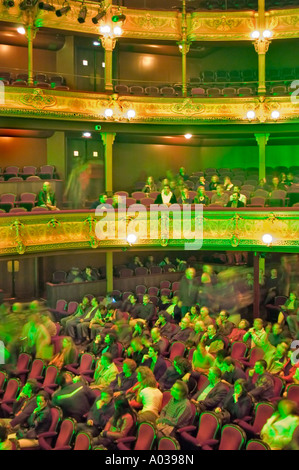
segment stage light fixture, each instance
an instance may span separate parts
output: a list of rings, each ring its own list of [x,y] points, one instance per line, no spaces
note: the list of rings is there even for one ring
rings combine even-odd
[[[130,108],[127,112],[127,117],[128,119],[132,119],[135,118],[136,114],[135,110],[131,109]]]
[[[80,10],[79,14],[78,19],[77,19],[80,24],[83,24],[85,21],[87,13],[87,8],[86,6],[82,6],[82,8]]]
[[[125,21],[126,17],[124,14],[119,14],[121,15],[116,15],[112,16],[111,20],[113,21],[111,22],[116,22]]]
[[[269,245],[272,243],[273,239],[272,235],[270,234],[265,234],[262,236],[262,240],[266,245],[270,246]]]
[[[66,6],[56,11],[56,16],[59,17],[63,16],[65,14],[69,11],[71,10],[71,9],[70,5],[66,5]]]
[[[113,32],[114,36],[121,36],[123,31],[122,32],[122,28],[119,26],[117,26],[113,28]]]
[[[92,18],[92,22],[95,24],[97,24],[101,18],[103,18],[106,14],[106,10],[100,10],[96,16]]]
[[[264,30],[262,34],[264,35],[262,36],[266,39],[270,39],[268,38],[272,37],[273,33],[269,30]]]
[[[251,38],[254,39],[258,39],[260,36],[260,32],[256,30],[257,31],[253,31],[251,34]]]
[[[26,31],[24,27],[18,27],[17,30],[18,33],[22,35],[25,35],[26,33]]]
[[[272,119],[278,119],[280,116],[280,112],[277,110],[273,110],[271,114]]]
[[[252,120],[255,119],[255,115],[256,116],[254,111],[253,110],[249,110],[247,113],[247,116],[248,120]]]
[[[38,0],[24,0],[19,4],[19,8],[23,11],[27,10],[32,8],[37,4]]]
[[[137,236],[134,234],[128,234],[127,237],[127,243],[128,241],[129,245],[133,245],[132,244],[136,243],[137,239]]]
[[[38,6],[40,10],[42,10],[54,12],[55,11],[55,7],[54,6],[47,3],[41,2],[39,2]]]
[[[100,28],[100,33],[105,34],[109,34],[111,31],[111,29],[109,25],[102,25]]]
[[[113,116],[113,110],[109,108],[107,108],[104,113],[106,118],[109,118]]]

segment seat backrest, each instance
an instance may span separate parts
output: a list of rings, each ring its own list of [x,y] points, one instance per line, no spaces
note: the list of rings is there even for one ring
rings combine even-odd
[[[170,289],[171,285],[171,282],[167,280],[164,280],[160,282],[160,289]]]
[[[55,432],[57,429],[59,424],[62,419],[63,415],[61,408],[55,406],[51,408],[51,424],[49,430],[49,432]]]
[[[84,353],[81,357],[80,365],[79,367],[79,371],[89,370],[93,367],[92,366],[95,359],[93,355],[90,353]]]
[[[270,446],[266,443],[258,439],[253,439],[248,441],[246,446],[246,450],[251,451],[267,450],[271,450]]]
[[[151,450],[153,446],[156,436],[154,427],[149,423],[145,423],[145,422],[140,424],[138,430],[137,439],[134,450]]]
[[[15,166],[8,166],[7,168],[6,166],[5,173],[13,174],[16,174],[16,176],[19,172],[19,167]]]
[[[91,448],[91,437],[88,433],[82,432],[81,432],[77,434],[74,447],[73,450],[78,450],[83,451],[90,450]]]
[[[180,446],[177,440],[171,437],[163,436],[165,437],[160,438],[159,442],[158,443],[158,451],[175,451],[180,449]]]
[[[235,341],[232,345],[231,352],[230,356],[234,359],[238,359],[245,356],[245,355],[247,348],[246,344],[243,342],[239,341]]]
[[[76,423],[74,419],[70,418],[65,418],[67,419],[64,419],[61,425],[58,437],[56,442],[55,447],[60,447],[70,445],[73,435],[75,431],[75,425]]]
[[[77,310],[78,306],[78,302],[72,301],[68,303],[67,313],[71,315],[72,314]]]
[[[159,266],[152,266],[150,269],[151,274],[161,274],[162,272],[162,268]]]
[[[10,203],[14,204],[16,199],[16,195],[11,193],[5,193],[0,196],[0,199],[1,203]]]
[[[56,310],[61,311],[65,311],[67,304],[66,300],[62,299],[58,299],[60,300],[57,300],[56,305]]]
[[[256,362],[264,357],[264,353],[262,349],[257,347],[255,347],[250,350],[249,361],[250,365],[254,366]]]
[[[3,398],[3,400],[11,400],[15,399],[19,391],[21,383],[19,379],[17,378],[10,378],[8,382],[6,388]]]
[[[28,369],[32,358],[31,357],[29,354],[25,353],[21,353],[18,358],[16,369],[17,367],[17,371],[18,370]]]
[[[152,286],[154,287],[149,287],[148,290],[148,295],[153,296],[154,296],[158,295],[159,289],[158,287]]]
[[[219,419],[215,413],[210,411],[206,411],[202,413],[201,412],[198,430],[197,434],[196,439],[199,443],[201,443],[209,439],[214,439],[216,436],[220,428],[220,423]]]
[[[40,173],[52,174],[50,175],[52,175],[54,171],[54,166],[50,165],[44,165],[40,167]]]
[[[238,426],[231,424],[226,424],[222,429],[221,438],[219,448],[219,450],[241,450],[246,441],[246,435],[244,431]]]
[[[135,270],[135,275],[138,276],[143,276],[148,274],[148,269],[145,267],[137,267]]]
[[[35,203],[36,198],[36,194],[32,193],[22,193],[20,197],[20,200],[24,202],[30,202]]]
[[[291,400],[297,403],[298,408],[299,406],[299,384],[290,384],[287,388],[287,399]]]
[[[51,384],[55,384],[57,379],[58,374],[59,372],[56,366],[52,365],[49,365],[46,370],[43,385],[44,387],[49,385]]]
[[[33,361],[32,365],[31,370],[28,376],[28,379],[34,379],[34,378],[42,376],[45,365],[44,361],[41,359],[37,358]]]
[[[170,354],[169,358],[172,362],[176,356],[184,356],[185,348],[185,344],[179,341],[175,341],[171,346],[170,350]]]
[[[169,391],[164,391],[163,394],[162,399],[161,410],[167,405],[171,398],[171,392]]]
[[[142,295],[146,293],[147,289],[147,287],[143,285],[139,285],[137,286],[136,287],[136,291],[135,289],[136,294],[140,294]]]
[[[253,424],[253,426],[255,434],[259,434],[266,422],[272,415],[274,411],[274,407],[272,404],[265,402],[261,402],[256,405],[255,412],[255,416]]]
[[[7,380],[7,376],[6,372],[2,371],[0,371],[0,390],[4,390],[5,384]]]

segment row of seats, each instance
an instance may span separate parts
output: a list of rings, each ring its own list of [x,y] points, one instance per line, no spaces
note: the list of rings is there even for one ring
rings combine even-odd
[[[33,77],[34,83],[37,86],[45,84],[50,86],[47,88],[54,88],[58,86],[66,86],[65,78],[60,75],[47,75],[43,73],[38,73]],[[0,80],[4,82],[5,85],[22,86],[27,86],[28,78],[28,74],[26,73],[13,74],[13,73],[6,71],[0,71]]]
[[[195,11],[216,10],[258,10],[258,0],[197,0],[199,1],[187,3],[187,10],[191,12]],[[148,0],[122,0],[121,5],[130,8],[155,9],[163,9],[178,8],[178,3],[175,1],[171,2],[168,1],[166,5],[158,1]],[[265,9],[279,8],[294,7],[298,6],[297,0],[265,0]]]
[[[39,168],[33,165],[29,165],[22,168],[15,166],[9,166],[4,169],[0,169],[0,177],[2,177],[4,181],[7,181],[14,177],[20,177],[19,181],[25,180],[33,176],[38,177],[38,179],[52,179],[56,176],[55,173],[55,167],[52,165],[43,165]],[[32,177],[30,181],[33,181]]]

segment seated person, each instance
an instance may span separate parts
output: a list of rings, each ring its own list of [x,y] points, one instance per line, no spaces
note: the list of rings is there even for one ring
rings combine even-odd
[[[165,346],[166,342],[163,339],[160,332],[159,328],[155,327],[151,329],[151,344],[155,346],[157,346],[159,353],[161,353],[162,354],[165,350]]]
[[[101,351],[101,354],[108,353],[110,353],[113,359],[117,358],[119,355],[119,350],[117,342],[117,335],[112,331],[109,332],[108,331],[104,338],[104,342],[103,347]]]
[[[118,370],[117,366],[113,363],[113,359],[111,354],[108,352],[103,353],[96,369],[94,373],[94,381],[91,385],[91,389],[102,389],[109,386],[111,382],[115,380],[118,374]]]
[[[229,201],[228,202],[226,206],[228,207],[235,208],[243,207],[246,205],[240,199],[240,194],[237,192],[233,192],[232,197],[233,198]]]
[[[137,297],[135,294],[131,294],[122,304],[121,308],[119,309],[123,312],[128,312],[131,316],[133,318],[137,318],[137,317],[139,310],[139,306],[137,301]]]
[[[7,425],[4,421],[5,420],[0,419],[0,450],[9,450],[9,451],[13,450],[13,445],[12,441],[8,438],[8,435],[9,429]]]
[[[230,191],[232,190],[234,186],[232,182],[231,183],[231,178],[228,176],[226,176],[225,175],[224,180],[223,186],[225,191]]]
[[[109,207],[109,204],[105,203],[107,202],[107,196],[104,192],[103,194],[100,194],[98,201],[95,201],[91,204],[90,209],[96,209],[99,205],[103,205],[105,207]]]
[[[152,192],[157,191],[157,187],[155,183],[154,182],[154,178],[151,176],[149,176],[146,181],[145,185],[141,191],[147,194],[148,194]]]
[[[46,208],[49,210],[58,210],[56,204],[56,199],[55,194],[52,189],[51,185],[49,182],[45,182],[44,181],[42,190],[39,192],[38,197],[38,201],[37,206],[41,207]]]
[[[38,435],[48,431],[50,427],[52,418],[51,418],[50,397],[48,393],[44,391],[40,391],[37,395],[36,400],[36,407],[28,418],[27,422],[28,428],[22,427],[17,431],[17,435],[19,442],[20,448],[31,447],[36,447],[38,444]]]
[[[146,267],[149,269],[154,266],[156,266],[156,264],[154,260],[154,256],[150,255],[149,255],[146,260],[145,264],[145,268]]]
[[[70,373],[64,373],[59,378],[60,387],[52,396],[52,403],[54,406],[58,406],[62,409],[64,417],[72,417],[78,422],[82,422],[83,417],[90,409],[94,401],[96,396],[84,380],[79,377],[74,378]]]
[[[153,373],[149,368],[144,366],[140,366],[137,370],[137,380],[139,384],[137,393],[136,402],[142,404],[142,409],[138,413],[137,421],[140,423],[143,422],[149,422],[154,423],[158,417],[161,409],[162,403],[162,392],[158,388],[158,384],[155,377]]]
[[[187,268],[187,262],[183,259],[179,258],[181,257],[176,257],[175,263],[176,267],[176,271],[179,272],[185,272],[185,271]]]
[[[146,322],[150,322],[155,312],[155,308],[154,304],[150,301],[150,296],[146,293],[143,297],[143,303],[139,306],[138,317],[139,318],[145,320]]]
[[[209,190],[212,191],[216,190],[216,189],[219,184],[219,177],[216,173],[215,175],[212,175],[210,184],[209,185]]]
[[[264,328],[263,324],[263,320],[260,318],[256,318],[254,321],[253,328],[250,328],[247,332],[243,337],[243,341],[246,342],[250,339],[251,339],[251,348],[255,347],[262,347],[265,343],[267,339],[267,333]]]
[[[149,346],[148,352],[149,353],[144,355],[142,361],[142,365],[148,367],[153,373],[157,381],[162,377],[165,372],[167,368],[167,365],[163,357],[160,353],[160,349],[159,349],[158,345],[152,344],[154,345]]]
[[[82,272],[82,276],[84,281],[95,281],[99,279],[98,275],[96,273],[90,266],[86,267],[84,271]]]
[[[16,427],[26,424],[28,419],[36,408],[36,396],[39,389],[37,381],[33,379],[29,379],[23,387],[17,399],[13,404],[13,418],[4,420],[6,424],[9,424],[10,428],[14,431],[18,428]],[[1,410],[4,411],[4,404]]]
[[[140,267],[143,267],[143,264],[140,259],[139,256],[135,256],[131,262],[129,263],[128,264],[128,268],[133,270],[133,272],[136,268]]]
[[[211,318],[209,314],[209,310],[208,307],[204,306],[200,308],[200,315],[201,319],[206,327],[210,326],[208,325],[213,325],[215,324],[215,320]]]
[[[216,188],[216,194],[213,195],[211,199],[211,204],[217,204],[222,206],[226,206],[229,200],[229,198],[228,194],[224,192],[224,190],[223,185],[218,184]]]
[[[160,300],[159,298],[157,306],[159,310],[160,311],[166,311],[167,309],[171,304],[171,300],[165,295],[161,295]]]
[[[105,388],[101,390],[101,394],[95,400],[87,415],[86,419],[86,423],[77,423],[77,431],[80,432],[84,431],[90,433],[94,437],[98,436],[99,434],[104,428],[108,420],[113,416],[114,412],[113,390],[110,388]]]
[[[186,342],[186,346],[189,348],[196,347],[197,345],[200,341],[203,335],[206,331],[207,330],[202,320],[197,320],[194,325],[194,329],[191,333],[187,341]]]
[[[49,365],[55,365],[60,371],[65,365],[69,364],[73,364],[75,361],[77,356],[76,349],[76,348],[73,341],[71,337],[64,337],[61,344],[61,348],[59,352],[53,357],[49,363]]]
[[[174,332],[174,333],[171,338],[172,343],[176,341],[186,342],[192,332],[192,330],[190,327],[190,320],[186,317],[184,317],[179,324],[180,328]]]
[[[233,358],[229,357],[224,358],[223,363],[223,367],[222,369],[223,373],[222,377],[222,381],[228,383],[226,384],[233,385],[237,380],[241,379],[246,380],[246,375],[244,371],[239,367],[236,366],[236,363]]]
[[[243,341],[243,338],[249,328],[249,323],[247,320],[241,319],[240,323],[239,323],[238,327],[234,326],[234,327],[230,334],[227,336],[231,344],[232,343],[236,341]]]
[[[127,350],[127,356],[131,359],[133,359],[136,363],[139,367],[141,363],[144,355],[148,353],[148,349],[143,345],[141,338],[135,337],[137,338],[133,338],[130,344],[130,346]]]
[[[131,359],[125,359],[123,362],[123,367],[122,372],[119,373],[114,381],[110,383],[110,387],[114,392],[114,396],[118,396],[122,393],[124,393],[135,385],[137,381],[137,375],[136,373],[137,365],[135,361]]]
[[[278,295],[279,281],[277,270],[278,269],[271,269],[270,273],[270,277],[266,279],[265,286],[266,293],[266,297],[264,302],[264,306],[270,303],[274,303],[274,297]]]
[[[244,207],[245,205],[246,207],[247,199],[245,195],[241,193],[241,190],[239,186],[235,185],[233,189],[233,193],[237,192],[239,195],[239,200],[244,203]],[[233,195],[231,195],[229,199],[231,202],[233,199]]]
[[[171,398],[167,404],[162,409],[159,417],[156,421],[156,427],[158,435],[158,438],[164,436],[175,436],[176,430],[191,424],[192,412],[191,404],[187,397],[189,392],[186,383],[178,379],[173,385],[171,389]]]
[[[197,345],[196,349],[193,354],[192,361],[192,366],[193,370],[201,373],[205,375],[207,375],[210,368],[213,365],[214,361],[214,356],[207,351],[202,341],[200,341]]]
[[[196,204],[201,204],[205,206],[207,206],[210,204],[210,200],[208,196],[206,194],[204,186],[199,186],[197,190],[197,194],[195,197],[193,202]]]
[[[167,337],[168,341],[171,337],[173,333],[173,328],[172,330],[171,322],[172,318],[170,314],[162,310],[158,312],[158,319],[155,324],[155,327],[158,327],[160,331],[161,336]]]
[[[181,194],[179,198],[178,199],[178,204],[191,204],[192,202],[192,198],[189,197],[189,191],[187,187],[185,187],[181,190]]]
[[[67,283],[76,282],[83,282],[83,280],[84,280],[80,270],[78,267],[72,267],[67,276],[66,281]]]
[[[269,401],[274,395],[274,383],[273,379],[270,374],[266,371],[267,367],[267,364],[265,360],[260,360],[255,363],[254,369],[249,370],[247,385],[247,389],[249,393],[253,400],[257,402],[264,401]],[[253,377],[254,373],[258,375],[257,380],[253,384]]]
[[[168,207],[169,205],[177,203],[177,201],[176,197],[172,191],[171,192],[169,184],[164,184],[163,188],[161,192],[157,197],[155,201],[155,204],[166,204]]]
[[[239,378],[241,379],[236,380],[233,387],[229,390],[223,402],[222,407],[217,407],[215,411],[221,419],[223,424],[237,420],[242,420],[245,416],[249,416],[252,408],[252,401],[247,392],[246,387],[246,380]]]
[[[110,450],[117,449],[116,440],[126,437],[130,433],[136,422],[136,414],[129,404],[127,398],[120,396],[115,399],[114,404],[114,413],[107,423],[104,429],[100,434],[99,437],[94,440],[93,446],[98,445]]]
[[[170,390],[174,383],[178,380],[182,380],[187,383],[190,394],[197,386],[197,380],[195,380],[195,374],[191,375],[192,370],[192,366],[189,360],[180,356],[176,356],[173,362],[173,366],[167,368],[165,372],[159,381],[160,389],[163,390]]]
[[[202,391],[198,391],[190,402],[194,403],[197,409],[198,413],[200,413],[206,410],[212,411],[216,408],[222,408],[224,400],[228,392],[226,385],[221,382],[221,370],[214,366],[209,369],[208,375],[209,383]]]
[[[230,315],[226,310],[221,310],[216,320],[217,329],[217,333],[222,336],[227,336],[231,333],[235,326],[236,325],[228,320],[228,319]]]
[[[213,325],[208,325],[207,330],[207,331],[202,337],[201,341],[204,345],[206,349],[209,353],[214,354],[218,351],[222,349],[224,349],[224,343],[220,336],[216,331],[216,327]]]
[[[296,403],[290,400],[283,399],[278,404],[277,410],[273,414],[267,421],[263,427],[260,434],[261,439],[269,445],[272,450],[282,450],[292,439],[293,434],[295,430],[299,425],[299,417]]]
[[[283,369],[285,364],[287,363],[288,359],[289,344],[287,342],[283,341],[277,345],[277,347],[271,345],[268,340],[267,344],[267,348],[264,355],[264,359],[267,363],[267,371],[274,375],[279,374]]]
[[[276,176],[275,175],[272,179],[272,185],[271,183],[269,190],[271,194],[274,190],[286,190],[286,188],[284,184],[280,182],[279,178]]]

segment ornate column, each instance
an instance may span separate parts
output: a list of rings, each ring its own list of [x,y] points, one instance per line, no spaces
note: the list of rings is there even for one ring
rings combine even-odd
[[[116,40],[115,38],[107,37],[101,37],[101,41],[103,46],[105,50],[105,90],[108,91],[113,91],[112,72],[112,56],[114,48],[115,48]]]
[[[34,9],[29,9],[24,11],[23,16],[24,22],[24,26],[26,31],[26,35],[28,46],[27,45],[28,51],[28,85],[31,86],[33,85],[33,40],[35,39],[38,28],[35,26],[36,12]]]
[[[178,43],[179,45],[182,56],[182,95],[183,97],[187,97],[187,78],[186,74],[187,68],[187,54],[189,51],[190,47],[190,43],[187,38],[187,31],[186,8],[186,0],[182,0],[182,21],[181,25],[182,33],[182,38],[181,42]]]
[[[104,146],[105,169],[105,190],[108,195],[112,195],[113,190],[112,189],[113,185],[112,172],[112,167],[113,145],[116,134],[114,133],[102,132],[101,136]]]
[[[107,292],[111,292],[113,289],[113,252],[111,251],[107,251],[106,254],[106,282]]]
[[[266,94],[266,87],[265,83],[266,79],[265,66],[266,54],[268,50],[271,41],[263,36],[263,32],[266,28],[265,19],[265,0],[258,0],[258,29],[260,33],[260,37],[254,41],[254,46],[256,51],[258,55],[258,94]]]
[[[260,254],[256,252],[254,254],[254,289],[253,310],[253,317],[258,319],[259,315],[260,293],[259,280],[259,274],[260,264],[259,266]]]
[[[268,141],[270,134],[255,134],[255,137],[258,144],[259,152],[259,179],[264,179],[266,175],[266,164],[265,160],[266,156],[266,145]]]

